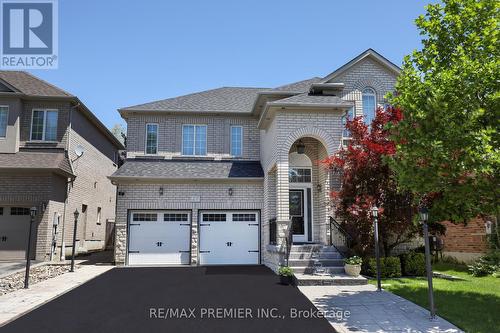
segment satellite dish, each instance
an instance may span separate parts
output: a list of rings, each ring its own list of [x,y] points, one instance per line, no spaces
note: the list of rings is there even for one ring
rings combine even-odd
[[[77,156],[77,157],[81,157],[83,154],[85,150],[85,148],[81,145],[77,145],[74,151]]]

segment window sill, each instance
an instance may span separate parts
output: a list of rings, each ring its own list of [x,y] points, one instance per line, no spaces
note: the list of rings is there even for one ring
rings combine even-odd
[[[26,141],[27,144],[57,144],[60,142],[58,141],[47,141],[39,140],[41,141],[35,140],[29,140],[31,141]]]

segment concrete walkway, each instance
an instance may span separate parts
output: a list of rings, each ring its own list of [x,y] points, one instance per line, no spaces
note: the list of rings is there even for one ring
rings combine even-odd
[[[448,333],[463,332],[454,325],[439,317],[434,321],[429,321],[429,311],[401,297],[385,291],[377,292],[374,285],[360,285],[358,286],[300,286],[299,288],[305,296],[309,298],[317,308],[326,314],[330,323],[338,333],[351,332],[399,332],[418,333]]]
[[[30,311],[77,287],[99,275],[115,267],[108,265],[82,265],[72,273],[66,273],[50,279],[31,285],[29,289],[22,289],[0,296],[0,327]]]

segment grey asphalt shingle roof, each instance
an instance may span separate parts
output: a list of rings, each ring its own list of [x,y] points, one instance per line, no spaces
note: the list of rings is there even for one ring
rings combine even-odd
[[[203,112],[213,113],[214,112],[225,112],[250,113],[258,92],[267,90],[267,88],[233,87],[224,87],[195,93],[133,106],[123,108],[119,110],[150,111],[180,111]]]
[[[17,170],[36,169],[45,169],[55,171],[60,171],[69,175],[73,175],[69,161],[63,152],[26,152],[20,151],[20,152],[13,154],[0,153],[0,169],[13,169]]]
[[[57,87],[26,72],[22,71],[0,71],[0,80],[4,81],[9,85],[15,88],[17,91],[26,95],[34,96],[55,97],[75,97],[67,92]]]
[[[312,83],[318,83],[322,81],[322,78],[318,77],[314,77],[309,79],[296,82],[288,84],[271,89],[268,91],[290,92],[296,92],[294,93],[304,92],[308,92],[310,87]]]
[[[286,98],[271,102],[268,102],[269,105],[295,105],[299,104],[310,105],[315,105],[330,104],[333,106],[348,107],[353,105],[353,103],[342,99],[336,96],[320,95],[310,95],[306,93],[303,93]]]
[[[129,159],[109,178],[113,179],[126,178],[131,177],[135,178],[174,179],[217,179],[240,178],[261,178],[264,176],[260,161],[229,161],[225,160],[221,161],[194,160],[190,159],[182,160],[159,160],[137,159]]]

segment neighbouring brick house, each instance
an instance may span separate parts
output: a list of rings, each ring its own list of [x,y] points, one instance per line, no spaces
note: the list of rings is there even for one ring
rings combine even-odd
[[[399,68],[370,48],[326,77],[317,77],[274,88],[226,87],[119,109],[120,114],[127,122],[127,158],[124,165],[109,178],[118,186],[115,249],[115,262],[120,265],[161,264],[211,265],[216,264],[264,264],[274,269],[283,262],[286,245],[291,237],[295,250],[322,249],[326,251],[321,262],[325,269],[332,271],[343,270],[341,258],[331,244],[340,245],[345,236],[332,220],[329,191],[340,184],[339,176],[318,165],[318,161],[336,152],[350,137],[344,129],[345,118],[363,115],[368,122],[374,117],[376,107],[385,105],[384,95],[393,91]],[[313,259],[297,252],[290,257],[290,264],[298,272],[310,272]]]
[[[30,223],[29,211],[32,206],[38,208],[33,230],[31,257],[40,260],[59,260],[63,246],[67,255],[71,250],[74,221],[73,212],[77,209],[80,213],[77,235],[77,253],[103,249],[105,241],[106,223],[114,221],[115,211],[116,187],[106,178],[116,170],[118,163],[118,149],[125,149],[120,143],[78,98],[25,72],[11,71],[0,71],[0,260],[24,259]]]
[[[487,241],[488,232],[491,232],[491,227],[495,220],[491,219],[476,218],[471,220],[467,224],[461,223],[456,224],[446,221],[443,223],[446,228],[446,234],[441,237],[444,244],[443,255],[451,257],[463,262],[470,263],[478,258],[488,252],[488,239]]]

